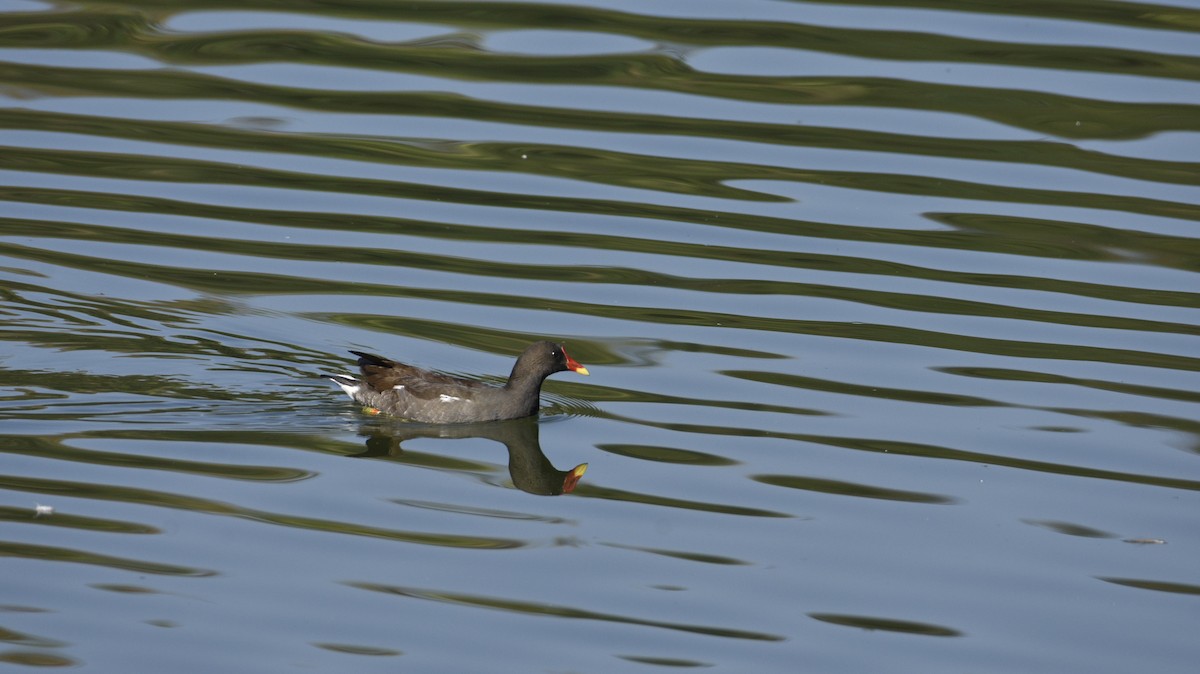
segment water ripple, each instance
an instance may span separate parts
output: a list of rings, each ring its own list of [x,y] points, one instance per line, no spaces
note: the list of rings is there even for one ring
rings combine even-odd
[[[675,630],[706,636],[763,641],[783,641],[783,636],[736,629],[641,619],[635,617],[607,614],[565,606],[532,603],[518,600],[457,593],[363,582],[349,582],[350,587],[376,592],[412,598],[504,611],[511,613],[544,616],[559,618],[605,621]]]
[[[6,586],[3,662],[113,670],[280,670],[280,663],[339,672],[402,655],[410,669],[472,671],[713,666],[731,671],[976,669],[1005,652],[1004,671],[1043,671],[1068,661],[1090,672],[1190,671],[1192,560],[1200,439],[1198,259],[1200,93],[1200,9],[1144,2],[1024,3],[870,0],[839,2],[342,2],[87,0],[68,5],[10,1],[0,22],[0,513],[14,582]],[[348,349],[364,349],[499,384],[527,343],[561,339],[592,376],[548,378],[538,419],[446,429],[363,415],[324,376],[353,368]],[[564,491],[563,468],[588,465],[584,481]],[[204,649],[177,637],[204,633]]]

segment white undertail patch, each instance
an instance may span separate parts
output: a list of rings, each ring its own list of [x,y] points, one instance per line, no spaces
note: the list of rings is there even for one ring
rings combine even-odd
[[[330,378],[353,400],[361,387],[358,381],[348,377],[345,377],[346,382],[340,379]]]

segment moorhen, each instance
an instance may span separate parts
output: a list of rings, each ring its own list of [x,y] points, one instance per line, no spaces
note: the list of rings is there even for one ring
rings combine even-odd
[[[587,376],[588,370],[569,356],[561,344],[541,340],[526,348],[517,360],[507,382],[501,386],[448,375],[397,362],[376,355],[355,351],[363,379],[339,375],[328,376],[354,400],[363,405],[368,413],[377,414],[381,413],[402,419],[433,424],[465,423],[512,419],[533,415],[537,412],[541,385],[545,378],[553,373],[570,370]]]

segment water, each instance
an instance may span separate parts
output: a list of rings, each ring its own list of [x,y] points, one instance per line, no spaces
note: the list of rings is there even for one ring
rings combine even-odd
[[[1191,672],[1197,659],[1200,456],[1200,241],[1200,7],[1192,3],[1068,2],[1007,7],[985,2],[325,3],[139,1],[60,4],[11,0],[0,5],[0,555],[0,660],[15,666],[70,666],[91,671],[634,672],[696,668],[733,672]],[[442,429],[364,416],[322,374],[347,371],[357,348],[472,377],[503,377],[527,342],[558,338],[593,374],[552,376],[537,420]],[[577,489],[559,496],[565,471],[588,464]]]

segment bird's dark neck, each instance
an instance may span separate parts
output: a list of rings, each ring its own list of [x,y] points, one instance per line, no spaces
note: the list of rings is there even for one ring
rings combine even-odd
[[[528,395],[529,391],[539,391],[545,376],[538,376],[519,372],[515,366],[506,384],[505,388],[511,391],[515,391],[522,395]]]

